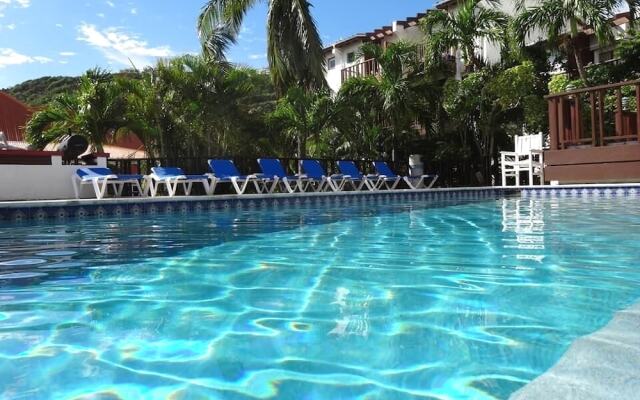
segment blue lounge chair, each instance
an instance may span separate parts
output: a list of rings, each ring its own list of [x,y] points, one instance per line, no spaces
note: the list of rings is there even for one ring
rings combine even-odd
[[[279,159],[258,159],[258,163],[265,177],[273,182],[270,187],[267,188],[269,193],[273,193],[273,192],[280,182],[283,184],[285,188],[289,193],[294,193],[297,189],[302,192],[306,191],[310,181],[305,177],[297,175],[287,175]]]
[[[185,195],[190,195],[193,183],[201,183],[207,195],[212,194],[208,175],[187,175],[181,168],[173,167],[155,167],[151,169],[153,174],[145,176],[145,192],[150,191],[152,196],[156,197],[159,186],[165,184],[169,196],[172,197],[176,195],[179,183],[181,184]]]
[[[302,167],[305,177],[310,178],[310,186],[315,183],[314,191],[318,192],[322,191],[326,188],[328,188],[335,192],[338,191],[342,191],[347,181],[343,175],[339,174],[328,176],[318,160],[307,159],[301,161]]]
[[[387,189],[392,190],[396,188],[400,181],[404,181],[408,185],[410,189],[428,189],[432,187],[438,179],[438,175],[424,175],[417,177],[399,176],[393,172],[386,162],[382,161],[374,161],[373,164],[376,171],[380,179],[378,188],[381,188],[383,184]],[[427,179],[431,180],[428,185],[424,184]]]
[[[86,167],[84,168],[79,168],[72,177],[72,182],[74,191],[76,198],[80,198],[80,192],[83,185],[92,185],[97,199],[103,199],[107,193],[108,186],[111,185],[114,190],[116,196],[121,196],[123,189],[126,184],[131,184],[137,191],[139,195],[143,195],[143,191],[139,182],[143,179],[143,175],[117,175],[110,169],[106,167]]]
[[[369,191],[373,191],[378,189],[379,175],[363,175],[360,171],[356,165],[354,161],[346,160],[339,160],[337,163],[340,171],[349,181],[355,190],[362,190],[363,187],[366,187]]]
[[[264,187],[270,181],[259,175],[241,175],[238,169],[232,160],[222,159],[213,159],[208,161],[209,166],[213,174],[209,174],[212,179],[212,194],[214,191],[217,183],[231,183],[237,194],[241,195],[245,192],[249,183],[253,183],[257,193],[262,193]]]

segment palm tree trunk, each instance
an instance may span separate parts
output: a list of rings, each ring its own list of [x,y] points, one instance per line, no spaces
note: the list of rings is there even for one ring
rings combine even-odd
[[[297,151],[299,160],[300,159],[302,159],[306,157],[306,135],[301,134],[298,138],[298,147]]]
[[[588,79],[584,65],[584,61],[583,61],[581,52],[574,47],[573,46],[573,51],[576,63],[576,65],[580,79],[584,81],[586,85],[588,81]]]
[[[577,39],[579,34],[578,25],[578,21],[573,17],[569,22],[571,34],[569,40],[569,49],[573,53],[576,63],[576,65],[580,79],[587,83],[587,77],[585,69],[581,51],[577,47]]]

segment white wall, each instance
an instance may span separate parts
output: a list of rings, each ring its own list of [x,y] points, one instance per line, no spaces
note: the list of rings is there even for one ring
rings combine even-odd
[[[357,57],[361,46],[362,46],[362,41],[357,41],[359,42],[352,43],[346,46],[337,48],[333,48],[332,53],[325,53],[325,60],[327,63],[330,58],[335,57],[335,68],[331,70],[326,71],[325,76],[329,86],[334,93],[338,91],[342,84],[341,71],[345,68],[349,67],[363,61],[362,59]],[[355,61],[351,63],[347,63],[347,57],[350,52],[354,52],[356,56]]]
[[[60,157],[52,157],[52,165],[0,165],[0,201],[27,200],[43,200],[74,199],[75,197],[71,179],[77,169],[84,167],[81,166],[62,165]],[[95,198],[95,193],[90,185],[84,185],[81,194],[81,198]],[[98,166],[106,167],[106,158],[98,158]]]

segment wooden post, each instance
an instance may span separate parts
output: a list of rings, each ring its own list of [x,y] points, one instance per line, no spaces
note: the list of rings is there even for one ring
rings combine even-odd
[[[622,109],[622,96],[621,89],[619,86],[616,90],[616,105],[615,126],[616,136],[624,136],[623,116]]]
[[[593,92],[589,92],[590,103],[591,109],[591,144],[592,146],[596,146],[596,108],[595,110],[596,104],[595,97]]]
[[[575,124],[574,135],[573,140],[578,142],[583,137],[582,120],[582,106],[580,94],[576,94],[575,99]]]
[[[558,150],[558,131],[559,133],[558,124],[558,113],[557,98],[549,98],[548,101],[549,125],[550,139],[550,146],[551,150]]]
[[[637,131],[636,131],[638,138],[638,143],[640,143],[640,85],[636,85],[636,127]]]
[[[599,91],[598,92],[598,103],[599,129],[600,133],[599,138],[599,145],[602,146],[605,144],[604,141],[604,129],[605,131],[604,122],[604,107],[605,109],[603,91],[601,90]]]
[[[559,127],[558,132],[558,141],[559,149],[564,149],[565,122],[564,119],[564,97],[559,97],[557,101],[558,101],[558,123]]]

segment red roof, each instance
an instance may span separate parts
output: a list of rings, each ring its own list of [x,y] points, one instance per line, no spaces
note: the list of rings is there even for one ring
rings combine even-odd
[[[24,141],[23,137],[24,127],[31,116],[33,112],[33,110],[13,97],[0,91],[0,131],[4,132],[8,141]]]

